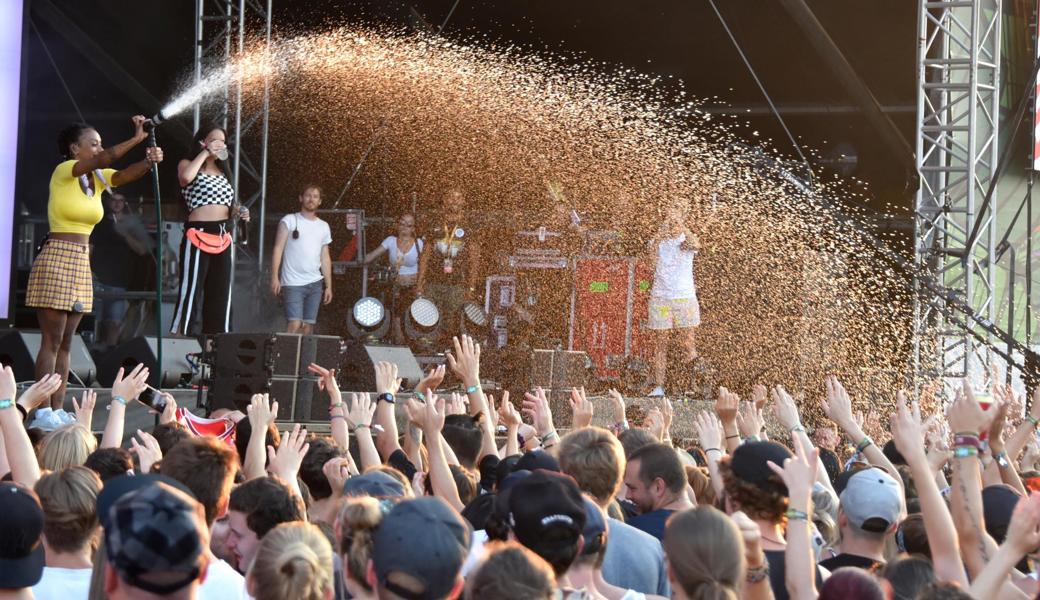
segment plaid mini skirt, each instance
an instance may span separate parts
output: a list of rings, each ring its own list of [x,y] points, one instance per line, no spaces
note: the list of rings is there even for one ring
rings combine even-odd
[[[35,308],[46,308],[77,313],[91,312],[93,299],[92,275],[90,265],[89,246],[57,239],[48,239],[34,261],[29,279],[25,306]]]

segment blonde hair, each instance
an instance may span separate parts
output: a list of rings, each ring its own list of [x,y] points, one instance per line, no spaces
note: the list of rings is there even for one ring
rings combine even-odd
[[[663,544],[675,585],[679,586],[687,597],[702,600],[736,600],[739,596],[739,591],[746,574],[746,562],[742,537],[736,525],[727,515],[710,506],[700,506],[675,514],[667,522]]]
[[[382,507],[379,501],[371,497],[353,497],[347,499],[338,517],[340,551],[344,558],[344,566],[349,577],[369,592],[373,591],[366,578],[367,567],[372,552],[374,532],[383,519]]]
[[[319,529],[311,523],[296,521],[280,524],[271,530],[263,537],[248,575],[253,584],[250,589],[256,600],[322,600],[333,586],[333,569],[331,545]]]
[[[96,510],[97,498],[102,486],[99,476],[94,471],[82,466],[76,466],[44,475],[35,485],[35,490],[40,499],[44,514],[44,536],[50,548],[57,552],[73,552],[81,549],[91,542],[99,523]]]
[[[615,496],[621,484],[626,463],[624,450],[621,444],[611,432],[597,427],[586,427],[569,432],[560,441],[559,461],[562,471],[576,480],[580,489],[589,494],[599,503],[605,503]]]
[[[58,471],[71,466],[83,465],[88,457],[97,447],[97,441],[89,429],[77,422],[54,430],[44,438],[40,458],[41,467],[47,470]]]

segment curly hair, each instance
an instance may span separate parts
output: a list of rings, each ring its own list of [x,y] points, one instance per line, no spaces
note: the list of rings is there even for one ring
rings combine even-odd
[[[723,480],[723,487],[726,497],[739,506],[741,510],[753,518],[767,520],[773,523],[784,523],[787,519],[783,516],[787,509],[788,501],[786,487],[778,476],[774,475],[760,485],[753,484],[745,481],[736,476],[732,470],[730,463],[730,457],[726,456],[719,463],[719,470]]]

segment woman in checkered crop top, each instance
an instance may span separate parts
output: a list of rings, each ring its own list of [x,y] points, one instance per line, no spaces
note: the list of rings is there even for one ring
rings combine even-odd
[[[237,204],[235,191],[228,180],[225,162],[227,158],[226,133],[220,126],[206,125],[196,132],[194,140],[200,151],[191,159],[180,160],[178,174],[183,196],[189,212],[180,249],[180,272],[179,299],[174,314],[172,333],[183,335],[211,335],[230,331],[231,317],[231,288],[233,277],[234,244],[231,238],[235,218],[249,221],[249,211]]]

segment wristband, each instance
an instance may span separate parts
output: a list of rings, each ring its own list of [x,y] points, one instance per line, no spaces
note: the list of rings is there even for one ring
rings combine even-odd
[[[23,422],[28,420],[28,412],[26,408],[16,402],[14,405],[17,409],[21,415]]]
[[[15,403],[13,399],[2,399],[0,402],[0,409],[6,409],[15,406]]]
[[[759,440],[758,436],[754,435],[749,435],[745,440],[745,442],[758,442]]]
[[[629,430],[629,424],[626,420],[613,424],[612,428],[615,434],[618,435],[623,432]]]
[[[806,431],[803,425],[799,424],[798,424],[790,429],[790,433],[801,432],[806,432]]]
[[[1040,426],[1040,419],[1038,419],[1030,414],[1027,414],[1025,417],[1026,420],[1030,422],[1033,426],[1035,429],[1039,424]]]
[[[341,414],[332,414],[334,415],[330,415],[330,421],[338,419],[341,419],[346,420],[345,416]]]
[[[476,392],[480,391],[480,387],[476,385],[474,385],[466,388],[466,393],[469,394],[478,393]]]
[[[869,446],[874,444],[873,440],[869,436],[865,436],[856,446],[856,452],[861,453]]]
[[[979,452],[977,447],[971,446],[963,446],[954,448],[954,458],[964,458],[978,456]]]
[[[415,390],[413,395],[421,401],[425,402],[426,400],[426,396],[419,390]]]
[[[972,447],[979,450],[980,441],[977,435],[969,434],[956,434],[954,438],[954,447]]]
[[[734,435],[729,435],[725,437],[726,440],[733,439],[740,439],[740,438],[739,434],[732,434]]]
[[[715,451],[720,453],[721,456],[722,452],[720,448],[715,448],[713,447],[711,448],[704,449],[705,454],[709,453],[707,452]]]
[[[767,579],[770,573],[769,564],[766,560],[760,567],[748,567],[746,575],[746,582],[750,584],[757,584]]]
[[[112,399],[114,402],[118,402],[124,406],[126,406],[128,401],[124,398],[120,396],[113,396]]]
[[[545,442],[546,442],[554,438],[558,440],[559,436],[555,429],[554,429],[542,436],[543,446]]]
[[[385,392],[377,395],[377,402],[382,401],[392,404],[395,404],[395,396],[391,393]]]
[[[785,511],[784,516],[789,520],[797,520],[808,521],[809,517],[807,513],[796,509],[789,508]]]
[[[363,428],[367,428],[370,429],[370,425],[362,423],[358,423],[360,424],[355,425],[352,430],[353,433],[357,433],[357,431]]]
[[[1002,468],[1007,468],[1010,464],[1007,458],[1007,454],[1006,450],[1001,450],[1000,452],[994,453],[992,457],[995,462]]]
[[[338,408],[342,408],[345,404],[341,401],[337,403],[330,405],[330,412],[334,409]]]

